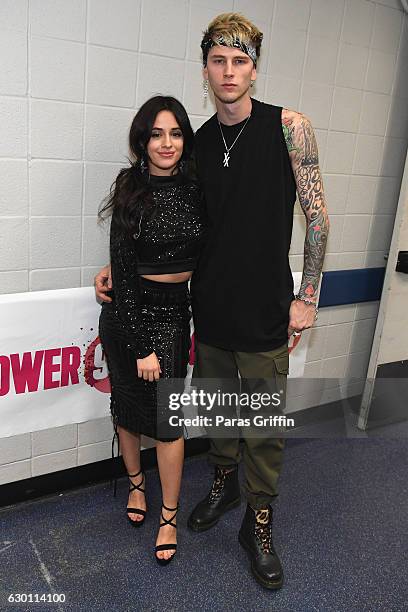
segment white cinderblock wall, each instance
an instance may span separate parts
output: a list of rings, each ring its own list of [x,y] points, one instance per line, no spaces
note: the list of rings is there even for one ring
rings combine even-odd
[[[316,130],[331,222],[325,270],[382,266],[388,249],[408,139],[408,21],[397,0],[69,0],[1,0],[0,5],[0,177],[0,293],[7,293],[91,285],[95,272],[108,260],[107,234],[95,225],[97,208],[120,167],[126,163],[128,128],[139,105],[152,94],[163,93],[173,94],[185,103],[195,129],[215,111],[210,101],[203,107],[200,50],[201,32],[216,13],[239,10],[255,22],[265,34],[254,97],[301,111],[308,115]],[[111,423],[106,419],[28,434],[0,441],[0,484],[110,457]],[[310,377],[359,378],[365,375],[378,305],[371,303],[323,309],[312,333],[305,374]],[[323,381],[305,389],[292,405],[295,409],[338,397],[338,389]],[[290,260],[294,271],[302,270],[304,218],[297,206]],[[361,385],[354,383],[342,392],[357,393]]]

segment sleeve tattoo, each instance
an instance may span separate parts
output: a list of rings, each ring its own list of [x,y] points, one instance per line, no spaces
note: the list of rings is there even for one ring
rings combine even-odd
[[[294,112],[293,119],[289,118],[284,121],[284,134],[290,156],[297,187],[299,201],[306,218],[307,225],[304,246],[304,263],[303,272],[299,295],[312,301],[317,301],[317,292],[324,259],[329,228],[329,221],[326,208],[322,179],[319,167],[318,152],[316,140],[310,121],[303,115]]]

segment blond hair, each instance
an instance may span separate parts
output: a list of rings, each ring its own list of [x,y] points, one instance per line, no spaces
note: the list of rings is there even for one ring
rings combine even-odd
[[[256,65],[256,60],[259,56],[263,35],[261,31],[252,23],[240,13],[223,13],[213,19],[204,33],[201,45],[203,53],[203,62],[206,66],[208,52],[213,44],[223,44],[224,46],[237,47],[237,41],[255,49],[256,58],[252,58]]]

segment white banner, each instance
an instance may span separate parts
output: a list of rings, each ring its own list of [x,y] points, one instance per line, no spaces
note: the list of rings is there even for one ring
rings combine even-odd
[[[0,438],[75,423],[84,422],[109,415],[110,387],[106,365],[98,336],[98,320],[101,306],[95,300],[93,287],[11,294],[0,296]],[[297,344],[293,347],[293,337],[290,346],[290,376],[299,377],[303,375],[309,331],[296,338]],[[295,290],[299,287],[301,274],[294,274]],[[194,342],[189,360],[192,365],[194,357]],[[190,364],[189,375],[192,369]]]

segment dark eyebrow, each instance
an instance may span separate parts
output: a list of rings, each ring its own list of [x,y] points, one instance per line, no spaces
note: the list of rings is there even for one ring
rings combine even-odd
[[[159,127],[154,127],[153,125],[152,130],[152,131],[154,130],[163,131],[163,128]],[[179,127],[173,127],[169,129],[174,130],[180,130],[181,132],[181,128]]]
[[[235,55],[237,56],[233,56],[233,59],[251,59],[246,55]],[[214,54],[210,57],[213,59],[214,58],[221,58],[223,59],[227,57],[221,54]]]

